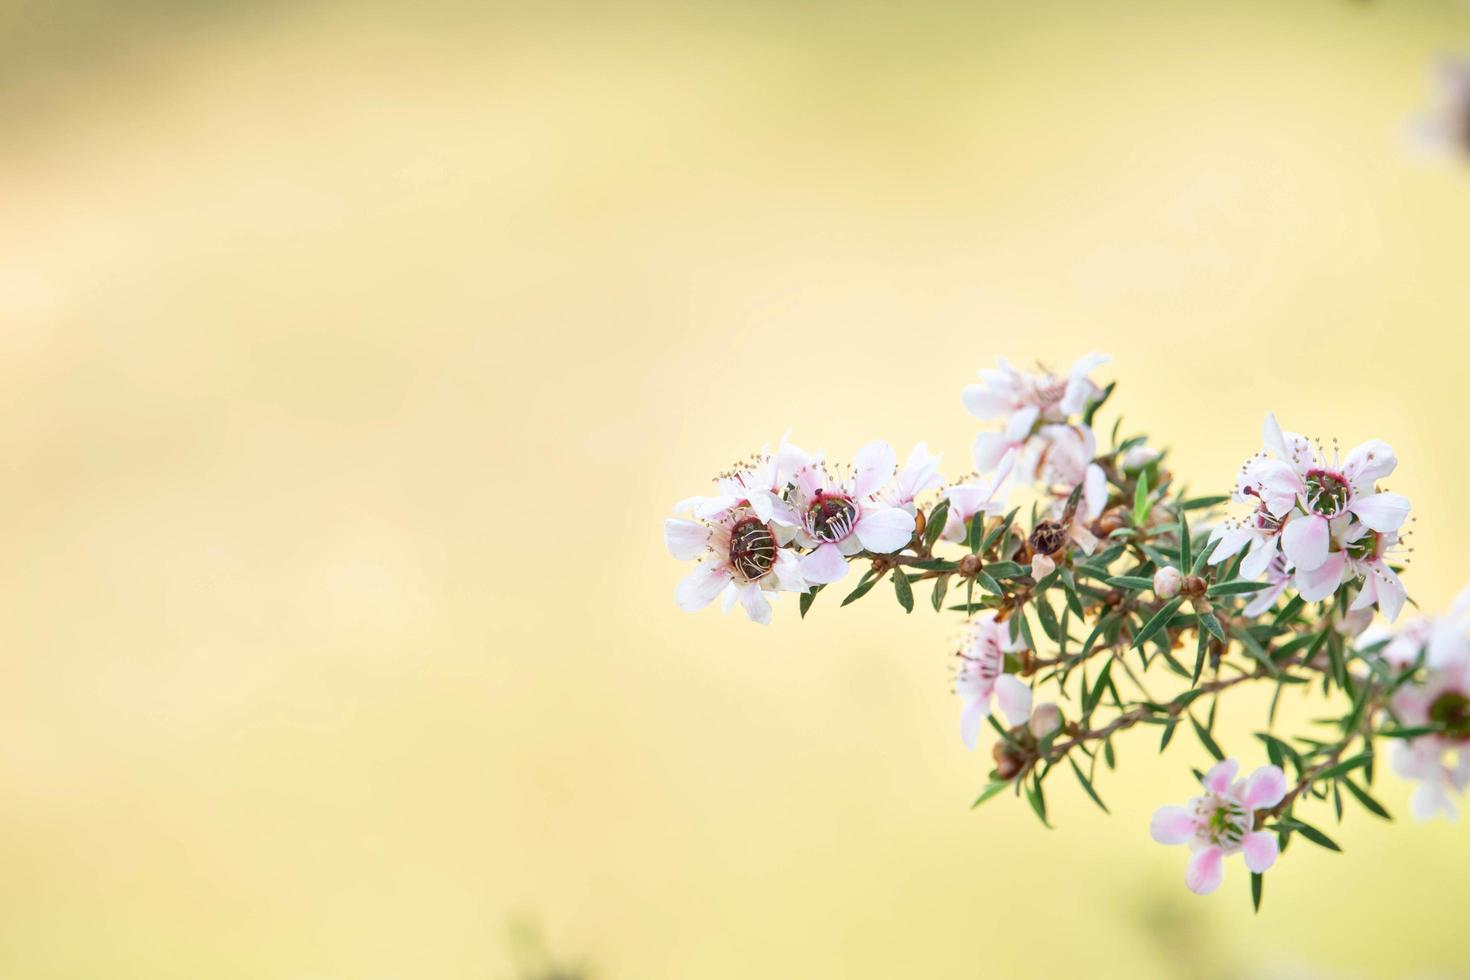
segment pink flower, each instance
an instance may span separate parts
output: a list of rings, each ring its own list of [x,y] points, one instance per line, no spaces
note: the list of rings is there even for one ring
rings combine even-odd
[[[776,452],[771,454],[767,445],[762,451],[716,477],[716,494],[690,497],[673,506],[676,512],[691,511],[697,519],[708,520],[737,507],[749,507],[761,520],[792,528],[799,526],[801,518],[782,497],[793,474],[800,468],[811,464],[813,458],[800,448],[789,444],[790,431],[783,435]]]
[[[1066,378],[1060,378],[1045,369],[1039,374],[1031,374],[1017,370],[1001,357],[997,370],[983,369],[978,372],[983,384],[968,385],[964,393],[964,404],[972,414],[985,421],[1005,417],[1008,429],[1029,430],[1036,421],[1061,422],[1071,415],[1080,414],[1101,389],[1087,377],[1094,369],[1112,360],[1106,355],[1094,353],[1083,357],[1074,363]]]
[[[771,606],[765,593],[777,591],[805,592],[808,586],[800,574],[796,552],[780,545],[775,529],[745,505],[722,510],[703,522],[670,517],[664,521],[665,543],[673,557],[683,560],[699,559],[694,570],[677,585],[675,600],[684,611],[698,611],[724,593],[726,612],[738,601],[752,620],[765,625],[771,621]]]
[[[882,555],[898,551],[912,540],[916,516],[908,510],[881,502],[885,486],[895,475],[896,454],[886,442],[872,442],[859,449],[852,474],[844,479],[834,478],[820,460],[812,460],[795,472],[792,483],[792,502],[802,523],[794,539],[803,547],[814,549],[800,560],[801,575],[811,584],[839,582],[848,572],[847,558],[865,550]]]
[[[1439,731],[1409,740],[1396,740],[1390,751],[1390,761],[1397,775],[1420,783],[1411,799],[1411,810],[1416,819],[1425,821],[1440,813],[1453,820],[1458,812],[1453,796],[1470,786],[1470,651],[1464,644],[1463,623],[1457,631],[1461,641],[1458,646],[1450,646],[1445,638],[1451,630],[1438,629],[1429,641],[1429,658],[1432,662],[1422,683],[1404,685],[1394,695],[1391,708],[1402,724],[1412,727],[1435,727]],[[1433,640],[1440,639],[1438,650]]]
[[[1032,697],[1030,688],[1017,678],[1004,672],[1006,654],[1024,649],[1024,642],[1010,640],[1008,624],[996,621],[994,612],[986,611],[969,621],[959,654],[960,665],[955,682],[955,691],[962,700],[961,733],[965,746],[974,749],[981,725],[990,714],[992,697],[997,699],[1003,712],[1013,724],[1025,724],[1030,716]]]
[[[1410,502],[1400,494],[1378,491],[1375,483],[1393,472],[1397,462],[1391,446],[1377,440],[1361,444],[1341,459],[1335,451],[1330,459],[1302,435],[1282,431],[1273,415],[1268,415],[1262,431],[1266,450],[1244,464],[1237,486],[1236,500],[1254,502],[1255,509],[1248,519],[1217,526],[1210,539],[1218,542],[1209,560],[1217,565],[1249,547],[1240,569],[1243,576],[1254,579],[1264,573],[1279,551],[1289,561],[1297,590],[1307,602],[1330,598],[1345,580],[1363,583],[1352,607],[1355,611],[1378,606],[1391,621],[1398,615],[1407,597],[1402,584],[1384,559],[1398,548],[1398,533],[1410,510]]]
[[[1279,852],[1276,834],[1255,829],[1256,812],[1273,807],[1286,796],[1286,775],[1275,765],[1260,766],[1247,780],[1234,780],[1239,767],[1237,761],[1230,758],[1215,765],[1203,778],[1204,793],[1190,800],[1186,807],[1164,806],[1152,818],[1150,830],[1153,839],[1166,845],[1188,844],[1193,852],[1186,874],[1186,885],[1197,894],[1208,894],[1218,888],[1223,876],[1223,857],[1242,852],[1248,869],[1261,874],[1273,865]]]

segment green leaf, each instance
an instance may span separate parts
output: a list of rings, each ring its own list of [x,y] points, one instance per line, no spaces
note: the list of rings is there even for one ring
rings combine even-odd
[[[977,575],[975,580],[987,591],[991,592],[996,595],[1004,595],[1004,589],[989,572],[982,570]]]
[[[1025,790],[1028,800],[1044,826],[1050,829],[1052,828],[1047,819],[1045,799],[1039,776],[1028,783]]]
[[[799,601],[799,606],[800,616],[804,619],[816,596],[824,587],[824,585],[816,585],[809,591],[802,594]]]
[[[943,602],[948,588],[949,580],[948,576],[942,576],[936,579],[932,595],[932,605],[936,612],[941,611]]]
[[[1106,689],[1109,681],[1113,660],[1109,659],[1104,665],[1091,688],[1086,693],[1084,697],[1083,710],[1084,715],[1090,715],[1100,700],[1103,693]]]
[[[1133,510],[1133,524],[1142,527],[1150,509],[1148,473],[1145,471],[1139,476],[1135,491]]]
[[[1223,628],[1216,617],[1213,613],[1200,613],[1198,617],[1199,623],[1210,633],[1222,642],[1226,642],[1226,636]]]
[[[981,551],[987,553],[1000,537],[1009,530],[1016,515],[1019,511],[1019,507],[1009,512],[999,525],[992,529],[986,536],[981,546]]]
[[[1373,753],[1369,751],[1339,763],[1325,770],[1317,776],[1315,780],[1329,780],[1337,778],[1370,763],[1373,758]]]
[[[1180,555],[1179,568],[1184,569],[1190,568],[1192,559],[1191,552],[1191,542],[1188,522],[1181,516],[1179,523],[1179,551]]]
[[[1183,596],[1176,596],[1161,608],[1147,621],[1134,638],[1134,647],[1141,650],[1144,644],[1166,625],[1183,602]]]
[[[1425,735],[1437,733],[1439,729],[1434,726],[1414,726],[1380,730],[1376,733],[1382,737],[1408,739],[1417,738]]]
[[[1220,495],[1222,496],[1209,496],[1189,499],[1184,501],[1179,505],[1181,510],[1193,510],[1217,506],[1229,502],[1230,496]]]
[[[1257,592],[1268,587],[1268,583],[1239,580],[1217,583],[1209,587],[1207,594],[1212,597],[1240,595]]]
[[[1190,719],[1199,740],[1206,750],[1218,760],[1222,761],[1226,758],[1224,753],[1208,731],[1190,714]]]
[[[1097,412],[1106,402],[1112,394],[1118,382],[1114,381],[1108,384],[1099,395],[1089,401],[1084,411],[1083,423],[1090,428]]]
[[[981,549],[981,544],[983,536],[984,512],[980,512],[972,516],[970,520],[967,538],[967,544],[971,553],[978,553]]]
[[[1162,753],[1172,739],[1178,725],[1178,718],[1176,717],[1168,722],[1164,729],[1160,744],[1160,752]]]
[[[875,576],[871,570],[864,574],[856,587],[842,601],[840,605],[845,606],[856,601],[866,595],[880,580],[880,576]]]
[[[914,606],[914,598],[911,584],[906,574],[900,569],[894,569],[892,577],[898,601],[907,613],[912,613]]]
[[[1083,788],[1100,809],[1107,813],[1111,813],[1096,792],[1091,782],[1072,758],[1068,754],[1067,759]]]
[[[1307,839],[1320,846],[1340,853],[1343,849],[1334,841],[1315,827],[1295,819],[1281,820],[1282,824],[1299,833]]]
[[[1350,779],[1344,778],[1339,783],[1346,787],[1365,809],[1386,820],[1393,820],[1392,816],[1385,807],[1363,789],[1359,787]]]
[[[950,508],[950,500],[946,497],[938,501],[930,510],[926,518],[926,524],[924,534],[924,542],[927,550],[931,550],[943,531]]]
[[[1108,584],[1116,587],[1133,591],[1138,591],[1152,589],[1153,584],[1152,579],[1139,576],[1114,576],[1106,580]]]
[[[1001,781],[997,780],[991,782],[980,794],[972,805],[972,810],[997,795],[1011,785],[1009,781]]]
[[[1253,872],[1251,876],[1252,901],[1254,911],[1258,913],[1261,906],[1263,895],[1263,874]]]
[[[1049,604],[1043,597],[1038,595],[1034,599],[1037,615],[1044,631],[1050,640],[1054,642],[1060,642],[1060,627],[1054,611]]]
[[[1030,573],[1028,568],[1012,561],[998,561],[988,563],[984,568],[996,579],[1017,577]]]

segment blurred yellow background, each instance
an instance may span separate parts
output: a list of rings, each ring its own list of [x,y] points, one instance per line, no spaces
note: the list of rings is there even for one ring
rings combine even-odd
[[[1440,608],[1464,581],[1470,459],[1462,421],[1470,338],[1470,181],[1412,158],[1404,132],[1428,99],[1432,58],[1470,43],[1470,8],[1445,0],[1135,0],[1125,3],[154,3],[0,3],[0,363],[4,370],[0,742],[0,976],[7,978],[509,978],[508,927],[534,922],[556,957],[588,963],[595,978],[1372,977],[1470,976],[1470,829],[1408,821],[1405,788],[1385,772],[1378,788],[1399,822],[1316,813],[1347,854],[1295,845],[1267,878],[1266,915],[1252,917],[1243,866],[1209,899],[1183,889],[1184,855],[1147,839],[1152,808],[1187,798],[1204,751],[1181,737],[1160,761],[1151,731],[1120,742],[1121,772],[1099,781],[1109,818],[1061,776],[1048,832],[1014,799],[967,809],[991,762],[962,748],[948,682],[953,620],[874,598],[843,611],[826,595],[803,623],[788,599],[771,627],[677,610],[659,520],[723,466],[793,426],[798,443],[842,457],[875,436],[906,450],[921,437],[962,473],[974,431],[959,390],[997,355],[1064,366],[1094,347],[1115,354],[1116,412],[1174,448],[1174,470],[1201,493],[1227,489],[1268,408],[1305,433],[1393,442],[1418,519],[1411,595]],[[1226,715],[1226,748],[1254,767],[1262,702],[1245,697]]]

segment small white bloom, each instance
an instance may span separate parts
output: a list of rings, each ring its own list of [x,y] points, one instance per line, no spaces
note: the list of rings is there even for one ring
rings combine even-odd
[[[1239,766],[1235,759],[1227,759],[1215,765],[1203,778],[1204,793],[1191,799],[1187,807],[1167,806],[1160,808],[1152,819],[1150,831],[1154,841],[1169,845],[1188,844],[1193,853],[1186,874],[1186,886],[1197,894],[1208,894],[1218,887],[1223,877],[1223,857],[1242,852],[1248,868],[1255,873],[1263,873],[1273,865],[1278,855],[1278,843],[1275,833],[1254,830],[1256,811],[1275,807],[1286,795],[1286,779],[1281,769],[1273,765],[1260,767],[1247,779],[1235,780]]]
[[[897,552],[911,541],[916,523],[914,513],[903,507],[882,503],[886,484],[894,478],[896,454],[886,442],[871,442],[857,452],[852,474],[844,480],[833,476],[822,461],[814,460],[796,470],[792,480],[792,502],[801,522],[795,541],[812,552],[801,558],[801,574],[809,583],[824,584],[838,581],[847,575],[848,558],[865,550],[879,555]]]

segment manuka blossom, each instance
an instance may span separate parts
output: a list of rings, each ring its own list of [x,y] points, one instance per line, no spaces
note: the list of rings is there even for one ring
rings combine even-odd
[[[1397,460],[1390,445],[1378,440],[1363,443],[1341,458],[1334,452],[1331,458],[1302,435],[1282,431],[1273,415],[1268,415],[1262,431],[1266,449],[1243,466],[1235,499],[1256,504],[1250,518],[1217,526],[1211,537],[1218,542],[1210,560],[1217,565],[1248,547],[1240,568],[1243,575],[1254,579],[1266,571],[1279,550],[1291,565],[1296,589],[1309,602],[1331,597],[1345,579],[1363,582],[1352,608],[1361,609],[1377,605],[1391,621],[1399,614],[1406,597],[1402,584],[1384,559],[1396,549],[1399,531],[1409,514],[1410,502],[1400,494],[1379,491],[1375,483],[1393,473]]]
[[[1411,799],[1411,812],[1421,822],[1441,814],[1453,820],[1459,813],[1454,797],[1470,785],[1470,640],[1465,633],[1470,612],[1470,589],[1462,591],[1447,615],[1434,620],[1417,620],[1398,630],[1379,654],[1392,665],[1402,669],[1425,663],[1423,675],[1395,691],[1390,705],[1402,726],[1436,728],[1437,732],[1406,740],[1396,740],[1390,751],[1390,762],[1397,775],[1419,783]]]
[[[896,454],[886,442],[871,442],[856,453],[852,474],[844,478],[834,477],[823,462],[812,460],[796,471],[792,483],[791,500],[802,522],[794,538],[799,545],[812,550],[800,559],[801,575],[811,584],[827,584],[841,580],[848,573],[847,557],[866,551],[876,554],[890,554],[903,548],[914,537],[915,515],[903,507],[882,503],[885,485],[894,477]]]
[[[1005,655],[1024,649],[1024,642],[1010,640],[1008,624],[997,620],[993,612],[986,611],[968,622],[959,654],[960,664],[955,680],[955,692],[962,699],[961,736],[967,748],[975,748],[981,726],[992,710],[992,698],[998,701],[1002,711],[1012,723],[1018,725],[1027,723],[1031,713],[1032,697],[1030,688],[1015,676],[1005,673]]]
[[[674,557],[683,560],[699,559],[695,569],[678,584],[675,601],[686,611],[697,611],[724,593],[726,611],[738,600],[751,620],[768,625],[772,608],[765,593],[776,591],[804,592],[809,587],[800,574],[797,555],[792,549],[781,546],[771,524],[763,520],[744,504],[725,510],[702,522],[671,518],[664,521],[666,547]]]
[[[1111,360],[1107,355],[1093,353],[1078,359],[1064,379],[1044,369],[1039,375],[1018,371],[1001,357],[997,369],[982,369],[978,373],[983,383],[966,386],[963,402],[970,413],[983,420],[1006,418],[1008,431],[1027,433],[1035,422],[1064,422],[1069,416],[1081,413],[1101,390],[1088,376],[1093,370]]]
[[[885,504],[902,508],[912,515],[916,511],[915,500],[921,493],[938,488],[945,481],[937,469],[942,457],[930,453],[926,442],[920,441],[912,450],[892,482],[881,486],[869,496],[875,504]]]
[[[1255,829],[1256,812],[1276,806],[1286,795],[1286,780],[1281,768],[1271,765],[1260,767],[1245,780],[1235,780],[1239,762],[1230,758],[1215,765],[1203,778],[1204,793],[1190,800],[1188,806],[1164,806],[1155,813],[1149,829],[1154,840],[1167,845],[1188,844],[1193,852],[1187,868],[1186,883],[1191,891],[1203,895],[1214,891],[1223,880],[1223,858],[1241,852],[1250,871],[1261,874],[1273,865],[1279,853],[1276,834]]]

